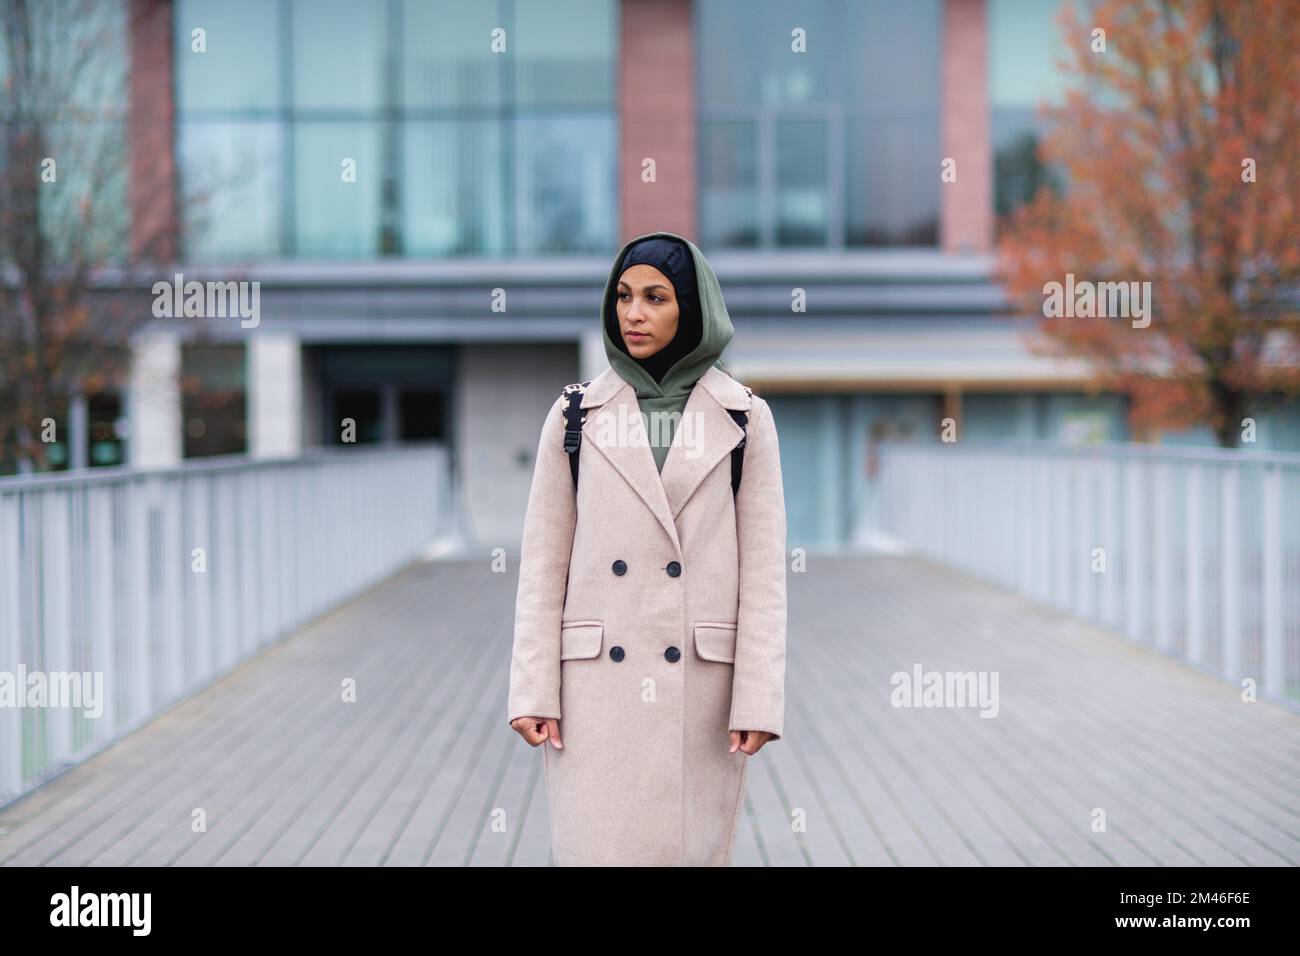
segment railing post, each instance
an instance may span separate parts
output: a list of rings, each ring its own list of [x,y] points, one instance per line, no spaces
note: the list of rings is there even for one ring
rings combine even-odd
[[[1203,579],[1203,502],[1202,491],[1203,467],[1193,463],[1188,466],[1186,489],[1187,530],[1186,579],[1187,647],[1188,661],[1199,666],[1205,662],[1205,606],[1202,589]]]
[[[1282,471],[1278,465],[1265,466],[1263,473],[1262,528],[1262,583],[1263,681],[1265,692],[1277,696],[1285,694],[1287,676],[1283,634],[1282,587]]]
[[[70,491],[59,489],[39,494],[40,513],[41,585],[39,592],[41,605],[40,660],[31,662],[45,672],[50,682],[47,686],[51,694],[55,693],[54,673],[72,674],[73,666],[71,625],[70,560]],[[47,757],[52,764],[58,764],[75,751],[72,708],[67,706],[49,706],[45,710]]]
[[[21,627],[19,598],[22,569],[19,534],[19,516],[22,494],[0,495],[0,669],[17,675],[20,668]],[[23,783],[23,759],[22,708],[0,706],[0,801],[6,800],[21,791]]]
[[[212,625],[212,585],[216,555],[212,547],[209,510],[211,506],[211,480],[205,477],[197,477],[185,483],[185,496],[188,519],[185,523],[187,533],[182,547],[186,579],[191,597],[189,604],[190,615],[186,625],[193,637],[195,650],[194,661],[196,675],[212,673],[217,659],[214,650],[215,631]],[[202,547],[204,554],[204,570],[198,573],[193,570],[193,550]]]
[[[189,564],[183,539],[183,518],[180,479],[171,476],[161,481],[159,489],[160,520],[159,563],[161,596],[160,634],[175,635],[175,639],[162,641],[165,656],[162,673],[164,689],[162,698],[169,701],[179,696],[186,686],[188,661],[193,659],[194,632],[185,628],[184,599],[186,591],[184,575],[189,573]]]
[[[1241,616],[1240,605],[1240,583],[1239,484],[1239,469],[1234,463],[1224,465],[1221,484],[1222,539],[1221,544],[1221,603],[1220,636],[1224,674],[1231,680],[1239,680],[1242,676],[1240,629]]]
[[[1097,574],[1092,570],[1092,549],[1097,546],[1094,530],[1095,489],[1094,476],[1094,462],[1091,454],[1081,454],[1074,469],[1077,492],[1074,510],[1075,527],[1072,554],[1073,578],[1077,583],[1074,607],[1077,613],[1085,619],[1096,620],[1097,606],[1095,591]]]
[[[150,476],[134,480],[128,485],[127,516],[128,558],[132,572],[128,576],[129,607],[128,656],[130,666],[128,720],[138,720],[150,711],[153,698],[152,674],[153,640],[153,624],[150,606],[150,520],[153,485],[157,478]]]
[[[1172,646],[1171,607],[1171,569],[1172,555],[1169,513],[1173,505],[1172,498],[1173,487],[1170,464],[1162,462],[1155,466],[1155,484],[1151,507],[1154,516],[1152,558],[1154,574],[1154,592],[1153,625],[1155,649],[1168,653]]]
[[[1120,591],[1119,582],[1123,564],[1116,565],[1122,530],[1122,521],[1117,490],[1119,463],[1115,461],[1101,463],[1101,511],[1103,519],[1100,523],[1102,535],[1101,546],[1105,549],[1106,569],[1102,577],[1102,620],[1107,627],[1123,631],[1119,601]]]
[[[1048,529],[1052,546],[1049,555],[1053,571],[1052,582],[1052,604],[1060,610],[1073,611],[1072,595],[1074,582],[1071,573],[1072,530],[1069,509],[1069,498],[1073,480],[1069,458],[1063,454],[1058,454],[1053,461],[1051,489],[1053,508],[1053,517]]]
[[[91,668],[104,675],[104,692],[103,713],[95,720],[93,740],[103,742],[110,738],[119,721],[117,706],[121,669],[116,657],[117,615],[117,593],[114,570],[118,563],[114,535],[114,505],[122,500],[120,484],[88,488],[88,586],[89,608],[85,616]]]
[[[1148,645],[1152,642],[1147,629],[1144,600],[1146,589],[1142,525],[1145,511],[1142,507],[1143,491],[1143,461],[1132,459],[1126,463],[1125,474],[1126,481],[1125,496],[1125,544],[1122,563],[1125,588],[1125,629],[1132,639],[1141,644]]]

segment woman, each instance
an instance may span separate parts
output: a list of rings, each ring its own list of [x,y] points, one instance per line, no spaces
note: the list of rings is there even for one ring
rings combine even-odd
[[[549,410],[541,434],[523,534],[508,707],[510,724],[533,746],[543,745],[553,856],[556,865],[726,865],[730,862],[750,757],[783,733],[786,612],[785,513],[776,428],[769,405],[723,371],[718,358],[734,334],[717,279],[700,249],[679,235],[656,231],[624,245],[606,283],[602,311],[605,347],[611,366],[584,387],[567,387]],[[565,442],[565,409],[571,394],[583,413],[576,494]],[[744,438],[741,479],[733,493],[733,451]]]

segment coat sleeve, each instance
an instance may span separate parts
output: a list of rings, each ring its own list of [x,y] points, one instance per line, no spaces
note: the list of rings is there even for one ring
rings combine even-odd
[[[747,433],[742,479],[736,495],[736,510],[739,560],[739,608],[729,729],[764,731],[779,739],[783,734],[787,609],[786,582],[786,515],[776,427],[769,404],[755,396]]]
[[[576,519],[576,503],[568,457],[563,448],[563,395],[553,403],[542,428],[527,507],[521,548],[508,699],[508,722],[522,716],[560,718],[560,633]]]

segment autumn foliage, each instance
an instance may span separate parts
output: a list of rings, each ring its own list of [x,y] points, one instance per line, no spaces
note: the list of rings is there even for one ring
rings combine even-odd
[[[1031,314],[1043,314],[1045,284],[1064,281],[1067,274],[1094,281],[1151,282],[1152,310],[1150,325],[1137,329],[1125,318],[1044,317],[1035,349],[1042,353],[1086,359],[1096,374],[1095,386],[1129,395],[1134,429],[1210,424],[1221,445],[1234,445],[1261,400],[1294,398],[1300,391],[1300,53],[1300,0],[1127,0],[1096,3],[1083,20],[1071,5],[1060,14],[1072,86],[1062,106],[1041,108],[1051,123],[1040,158],[1060,171],[1065,186],[1059,193],[1045,187],[1001,224],[997,268],[1014,301]]]

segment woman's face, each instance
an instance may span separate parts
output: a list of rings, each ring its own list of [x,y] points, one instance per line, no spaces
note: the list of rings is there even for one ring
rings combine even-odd
[[[678,328],[679,306],[672,283],[664,274],[650,264],[638,263],[625,270],[619,280],[616,295],[616,309],[621,333],[630,355],[637,358],[645,358],[655,354],[672,341]]]

